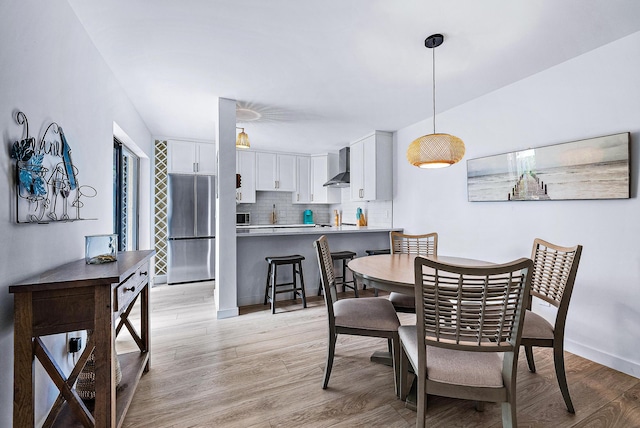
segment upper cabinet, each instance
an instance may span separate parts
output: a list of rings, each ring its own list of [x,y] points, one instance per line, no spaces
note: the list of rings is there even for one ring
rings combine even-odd
[[[204,174],[211,175],[216,174],[217,169],[216,160],[215,144],[207,143],[199,143],[183,141],[168,141],[168,173],[174,173],[197,174]]]
[[[334,154],[326,155],[297,156],[297,190],[293,197],[293,203],[299,203],[324,204],[341,202],[341,194],[339,188],[331,187],[325,187],[322,185],[338,173],[338,157]]]
[[[311,203],[341,203],[341,189],[334,187],[323,187],[324,183],[339,173],[338,169],[338,156],[334,154],[323,155],[311,156]]]
[[[351,144],[350,149],[350,183],[351,201],[392,200],[392,134],[388,132],[376,131],[372,134]]]
[[[293,194],[293,203],[311,203],[311,158],[308,156],[296,156],[296,190]]]
[[[263,191],[285,191],[292,192],[296,191],[295,177],[296,171],[296,155],[256,152],[256,190]]]
[[[256,203],[256,153],[244,150],[238,150],[236,153],[236,171],[241,177],[241,187],[236,189],[236,199],[238,203]]]

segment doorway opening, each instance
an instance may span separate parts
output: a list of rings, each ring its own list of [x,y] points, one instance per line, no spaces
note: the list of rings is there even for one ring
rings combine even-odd
[[[131,251],[139,248],[139,167],[140,162],[138,157],[116,138],[114,138],[113,167],[113,203],[114,211],[113,215],[114,223],[113,227],[114,231],[118,236],[118,251]]]

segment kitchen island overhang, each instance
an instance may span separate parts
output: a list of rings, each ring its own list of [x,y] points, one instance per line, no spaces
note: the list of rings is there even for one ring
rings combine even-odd
[[[304,256],[303,267],[305,290],[307,294],[312,296],[317,294],[320,275],[313,242],[321,236],[326,234],[331,252],[340,251],[355,251],[358,257],[366,256],[365,250],[389,248],[389,231],[403,231],[399,228],[370,226],[359,227],[355,226],[334,226],[330,227],[301,227],[237,228],[237,295],[239,307],[263,303],[266,283],[267,265],[264,257],[273,256],[283,256],[297,254]],[[277,273],[284,280],[291,280],[291,269],[283,269]],[[284,293],[280,299],[291,298]]]

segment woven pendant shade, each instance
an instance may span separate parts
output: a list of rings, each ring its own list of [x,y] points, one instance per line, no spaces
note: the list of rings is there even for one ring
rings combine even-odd
[[[436,91],[435,78],[435,48],[441,45],[445,37],[441,34],[434,34],[425,39],[425,47],[432,49],[433,59],[432,63],[433,67],[432,77],[433,91],[433,133],[419,137],[412,142],[408,147],[406,156],[410,164],[417,167],[424,168],[438,168],[447,167],[460,161],[463,157],[465,153],[465,145],[461,139],[453,135],[442,133],[436,133],[436,99],[435,95]]]
[[[453,135],[440,133],[435,133],[422,136],[413,141],[409,146],[407,152],[407,160],[413,165],[422,168],[436,168],[447,167],[461,160],[465,153],[465,145],[461,139]]]
[[[246,148],[250,148],[250,143],[248,135],[244,132],[244,128],[237,128],[242,130],[241,131],[238,135],[236,142],[236,148],[240,148],[244,149]]]

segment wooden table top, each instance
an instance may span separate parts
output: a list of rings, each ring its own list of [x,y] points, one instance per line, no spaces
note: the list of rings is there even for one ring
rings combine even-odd
[[[383,255],[367,256],[354,259],[348,263],[348,267],[358,276],[369,285],[378,288],[389,291],[393,291],[409,295],[414,295],[414,284],[415,280],[414,267],[414,263],[415,255],[407,254],[387,254]],[[493,263],[485,261],[457,257],[443,256],[434,256],[428,258],[447,263],[465,266],[483,266],[492,265]]]

